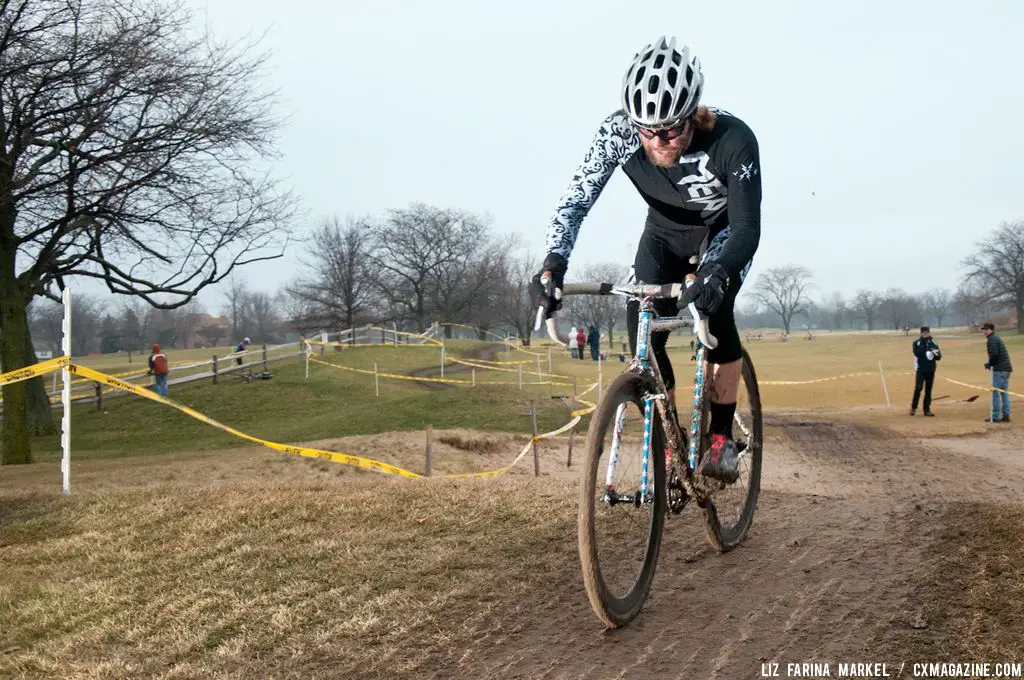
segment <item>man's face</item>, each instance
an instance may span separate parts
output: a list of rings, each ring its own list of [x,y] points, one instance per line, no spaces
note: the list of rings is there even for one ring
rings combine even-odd
[[[987,337],[991,335],[993,331],[992,329],[986,328],[984,329],[983,330],[983,334]]]
[[[922,339],[926,339],[931,337],[930,330],[925,330],[920,332],[920,335]]]
[[[644,128],[638,128],[642,145],[649,160],[657,167],[668,168],[675,166],[692,141],[693,133],[693,122],[688,119],[682,123],[673,127],[655,132]]]

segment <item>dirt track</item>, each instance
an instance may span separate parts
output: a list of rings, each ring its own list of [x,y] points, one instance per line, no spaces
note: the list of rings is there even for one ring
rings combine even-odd
[[[920,567],[925,548],[937,537],[940,507],[953,500],[1017,501],[1024,487],[1019,439],[1010,429],[985,439],[928,441],[908,439],[886,430],[776,414],[768,418],[763,493],[749,538],[741,548],[723,556],[711,551],[704,540],[695,508],[669,520],[652,596],[638,619],[627,628],[605,633],[590,610],[578,578],[561,579],[551,592],[526,592],[515,611],[507,611],[503,636],[487,635],[464,651],[457,669],[438,658],[438,677],[513,678],[759,678],[761,663],[781,662],[784,676],[787,662],[887,662],[871,644],[885,626],[907,628],[917,604],[907,600],[911,573]],[[554,475],[576,474],[563,470],[550,470]]]
[[[504,346],[499,342],[477,348],[470,352],[466,359],[477,359],[487,361],[494,360],[500,352],[504,351]],[[412,371],[408,374],[413,377],[441,377],[441,368],[430,367]],[[444,375],[448,377],[452,374],[471,371],[473,367],[457,363],[445,364]],[[423,381],[419,384],[428,389],[435,390],[444,390],[453,387],[453,385],[440,382],[429,382]]]

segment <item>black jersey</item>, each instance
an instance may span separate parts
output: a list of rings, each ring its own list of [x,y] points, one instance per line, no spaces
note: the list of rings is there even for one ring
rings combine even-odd
[[[559,203],[547,233],[547,251],[569,258],[584,218],[594,204],[616,167],[622,167],[649,206],[646,228],[676,239],[688,240],[694,253],[718,233],[731,225],[731,233],[717,261],[734,277],[752,258],[759,242],[761,185],[758,145],[754,134],[744,122],[722,110],[710,109],[718,115],[713,129],[709,133],[696,128],[690,145],[675,167],[661,169],[650,162],[642,147],[639,134],[623,110],[612,113],[601,125],[584,159]]]

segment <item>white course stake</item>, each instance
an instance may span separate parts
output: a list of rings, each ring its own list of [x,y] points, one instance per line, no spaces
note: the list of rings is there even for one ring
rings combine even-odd
[[[65,365],[62,369],[62,404],[63,410],[61,426],[62,430],[61,438],[62,452],[61,470],[64,495],[70,495],[70,440],[71,418],[70,410],[71,404],[71,374],[69,366]],[[70,358],[71,352],[71,302],[70,289],[65,288],[62,293],[62,300],[64,315],[62,326],[63,333],[61,346],[63,355]]]
[[[885,380],[884,373],[882,366],[882,362],[883,361],[879,360],[879,367],[882,385],[887,407],[891,406],[890,400]]]

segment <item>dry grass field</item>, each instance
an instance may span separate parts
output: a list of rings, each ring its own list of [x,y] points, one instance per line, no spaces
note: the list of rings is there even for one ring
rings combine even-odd
[[[171,396],[237,428],[269,439],[355,453],[421,471],[426,423],[434,425],[434,479],[407,480],[253,447],[158,404],[131,397],[110,400],[105,414],[86,404],[73,409],[72,496],[61,497],[57,442],[37,441],[38,464],[0,469],[0,676],[35,678],[483,678],[758,677],[762,662],[885,662],[893,678],[901,662],[1024,661],[1024,530],[1024,458],[1019,424],[986,425],[988,393],[942,380],[985,386],[983,337],[939,328],[934,335],[945,352],[936,383],[935,419],[907,416],[912,385],[910,341],[900,333],[821,334],[814,340],[755,340],[748,345],[761,381],[766,426],[763,492],[750,534],[743,547],[721,556],[706,546],[695,509],[669,519],[652,596],[638,619],[625,629],[607,633],[589,610],[576,555],[576,481],[584,451],[580,435],[569,467],[566,438],[541,443],[541,477],[534,477],[530,457],[498,479],[449,479],[443,474],[487,470],[506,464],[529,440],[528,401],[540,403],[542,432],[566,422],[565,386],[454,386],[443,389],[385,379],[376,398],[373,377],[315,365],[307,382],[301,362],[278,366],[273,380],[189,385]],[[429,371],[436,354],[416,357],[413,350],[374,349],[324,357],[337,364],[407,373]],[[554,352],[551,368],[585,386],[597,377],[596,365]],[[683,386],[689,358],[685,335],[672,355]],[[479,356],[480,345],[452,343],[452,355]],[[613,357],[601,367],[606,383],[624,366]],[[811,384],[774,384],[852,374],[868,374]],[[1021,337],[1007,335],[1012,357],[1020,356]],[[882,361],[891,404],[886,408],[878,363]],[[490,358],[537,360],[517,351]]]

